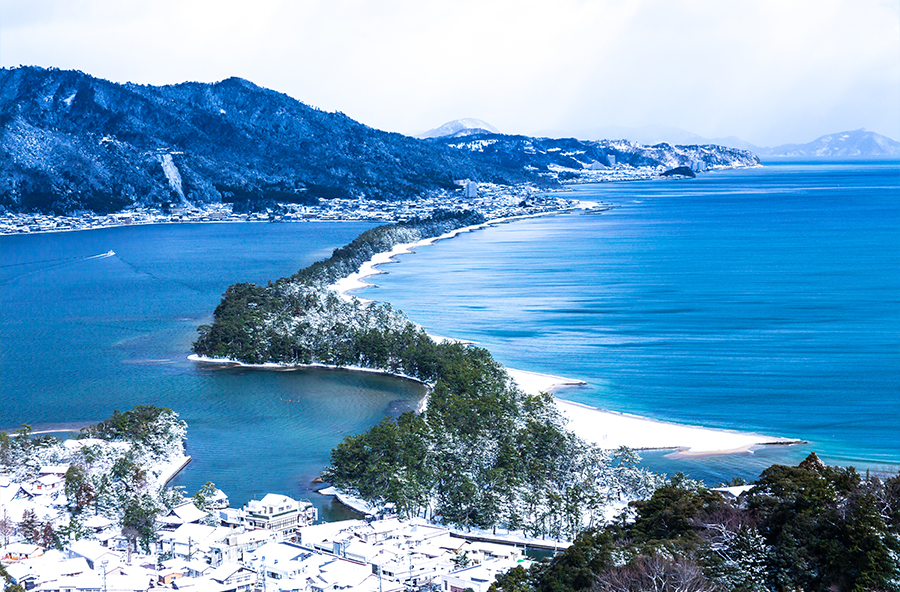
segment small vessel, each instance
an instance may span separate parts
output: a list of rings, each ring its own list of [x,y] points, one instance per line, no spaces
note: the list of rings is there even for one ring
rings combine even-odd
[[[109,250],[106,254],[107,257],[116,255],[114,254],[116,253],[112,250]]]

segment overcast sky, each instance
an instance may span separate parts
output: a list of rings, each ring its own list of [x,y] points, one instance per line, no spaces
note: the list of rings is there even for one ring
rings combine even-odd
[[[78,70],[113,81],[164,84],[193,80],[210,82],[237,75],[325,110],[339,111],[378,129],[414,134],[458,118],[479,117],[507,133],[545,134],[551,131],[572,135],[591,128],[658,124],[682,128],[709,138],[733,135],[761,146],[810,141],[823,134],[863,127],[900,140],[900,0],[248,0],[139,0],[0,0],[0,61],[5,68],[25,64]]]

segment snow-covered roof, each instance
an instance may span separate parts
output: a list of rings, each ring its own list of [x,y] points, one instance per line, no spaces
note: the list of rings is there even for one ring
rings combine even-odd
[[[181,520],[182,523],[188,523],[197,522],[206,517],[206,513],[198,508],[196,506],[193,501],[189,501],[175,507],[171,511],[170,516],[174,515],[176,517]]]
[[[364,565],[343,559],[339,558],[334,558],[319,566],[320,573],[319,577],[326,582],[337,587],[337,586],[354,588],[358,586],[368,577],[373,574],[369,565]]]
[[[163,535],[164,540],[187,545],[189,542],[194,545],[204,544],[208,545],[214,542],[221,540],[226,537],[231,533],[230,529],[223,527],[214,527],[192,523],[188,523],[180,526],[174,531]]]
[[[97,529],[101,529],[106,528],[116,523],[112,520],[103,516],[95,515],[89,517],[83,522],[83,526],[88,528]]]
[[[206,575],[211,579],[222,583],[244,568],[237,564],[225,562]]]
[[[62,476],[67,472],[70,467],[70,464],[58,464],[54,465],[44,465],[40,470],[40,475],[47,475],[54,474]]]
[[[303,508],[312,505],[308,502],[303,502],[295,500],[287,496],[279,494],[270,493],[265,495],[262,500],[250,500],[247,504],[244,509],[249,512],[268,514],[277,514],[298,508]]]
[[[744,493],[748,491],[754,487],[754,485],[743,485],[739,486],[735,486],[716,488],[712,488],[711,491],[715,491],[720,493],[724,496],[728,498],[737,498]]]
[[[253,552],[251,557],[257,561],[264,561],[268,565],[273,564],[276,560],[280,563],[291,561],[309,551],[303,549],[291,544],[280,542],[269,542],[260,547]]]
[[[53,474],[47,474],[42,476],[36,480],[39,483],[44,486],[53,486],[58,485],[64,480],[57,475]]]
[[[99,542],[91,540],[82,539],[74,541],[68,545],[69,551],[74,554],[85,558],[94,563],[96,567],[99,567],[98,560],[107,559],[111,564],[119,562],[120,555],[103,546]]]

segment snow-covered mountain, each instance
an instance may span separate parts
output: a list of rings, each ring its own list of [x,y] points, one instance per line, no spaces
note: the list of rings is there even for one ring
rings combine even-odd
[[[473,135],[479,133],[500,133],[498,129],[486,122],[479,119],[471,118],[464,118],[448,122],[437,128],[432,129],[418,135],[419,138],[429,138],[453,136]]]
[[[314,109],[291,97],[234,77],[212,84],[190,82],[164,86],[118,84],[75,71],[22,67],[0,70],[0,211],[67,214],[81,211],[112,212],[134,205],[154,206],[232,203],[246,211],[260,210],[280,202],[314,204],[324,199],[365,197],[380,200],[414,199],[443,190],[459,189],[457,179],[508,185],[529,183],[550,189],[603,165],[658,168],[752,166],[760,162],[752,153],[718,146],[644,146],[628,141],[595,142],[570,139],[556,140],[499,134],[487,123],[472,119],[446,123],[443,135],[425,140],[374,129],[340,114]]]
[[[681,128],[659,125],[649,125],[638,127],[610,126],[581,130],[571,135],[584,140],[618,139],[623,138],[646,145],[656,145],[662,143],[673,145],[703,145],[710,144],[751,151],[759,155],[768,157],[833,158],[864,158],[900,156],[900,143],[882,135],[862,129],[835,133],[822,136],[812,142],[801,144],[788,144],[772,147],[760,147],[735,136],[715,138],[707,138]],[[546,136],[563,137],[564,133],[547,131]]]
[[[887,157],[900,156],[900,143],[882,135],[863,129],[840,132],[822,136],[811,142],[804,144],[787,144],[770,148],[761,148],[757,151],[764,156],[787,157],[845,158]]]

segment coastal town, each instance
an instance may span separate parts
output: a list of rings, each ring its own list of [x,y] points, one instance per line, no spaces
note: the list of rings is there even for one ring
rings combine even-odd
[[[399,222],[418,217],[427,217],[437,210],[461,211],[474,210],[484,215],[486,219],[510,218],[568,210],[584,206],[565,191],[546,192],[531,183],[511,186],[460,180],[460,190],[436,192],[413,199],[386,201],[361,198],[352,199],[340,198],[323,200],[317,205],[282,203],[254,212],[238,212],[230,203],[183,204],[164,207],[131,206],[119,212],[104,214],[85,212],[79,215],[58,216],[44,213],[22,212],[0,214],[0,235],[68,231],[136,225],[216,222],[269,222],[368,221],[375,223]],[[610,168],[598,163],[595,168],[588,168],[578,172],[577,178],[567,184],[638,180],[658,178],[665,168],[659,166],[635,167],[620,165]],[[586,206],[596,208],[596,203]]]
[[[531,563],[522,545],[486,542],[419,519],[403,520],[389,514],[368,515],[363,519],[319,523],[317,510],[311,503],[272,493],[232,509],[225,494],[211,485],[190,499],[168,489],[169,507],[154,518],[151,537],[142,540],[125,522],[88,508],[73,514],[84,492],[73,493],[72,480],[79,466],[66,463],[44,465],[27,473],[6,471],[0,478],[0,557],[8,584],[39,591],[142,591],[152,589],[174,589],[218,592],[259,590],[321,592],[348,589],[376,592],[408,590],[486,590],[497,574],[520,565],[527,568]],[[163,464],[151,462],[151,482],[155,485],[169,478],[190,460],[176,453]],[[72,450],[101,445],[94,440],[66,440],[63,446]],[[552,543],[562,549],[567,544]]]

